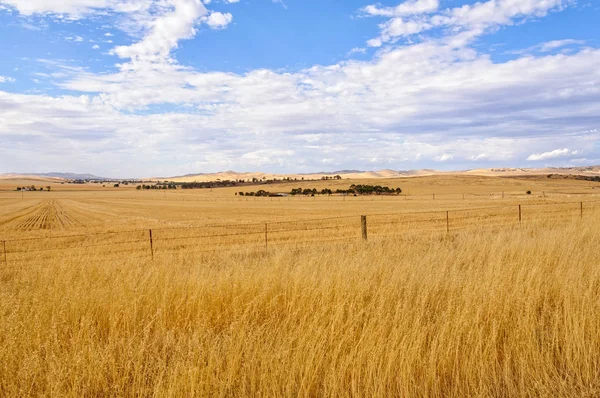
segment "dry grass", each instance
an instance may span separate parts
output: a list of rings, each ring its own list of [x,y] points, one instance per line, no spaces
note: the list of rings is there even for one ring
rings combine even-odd
[[[600,238],[600,211],[589,211],[582,221],[575,217],[557,220],[555,213],[543,213],[521,226],[505,226],[499,230],[469,229],[448,234],[438,230],[425,234],[404,233],[401,239],[373,235],[371,240],[270,248],[265,250],[195,254],[190,252],[162,253],[153,261],[133,255],[108,256],[103,252],[49,258],[42,254],[23,263],[0,265],[0,397],[53,396],[79,397],[120,396],[600,396],[600,254],[596,245]],[[10,238],[79,230],[100,231],[131,210],[129,222],[137,226],[165,224],[170,214],[179,226],[187,214],[193,224],[205,222],[220,214],[227,221],[226,209],[235,206],[245,221],[258,220],[285,208],[291,220],[314,214],[359,214],[366,210],[383,212],[404,202],[396,201],[336,203],[277,202],[227,203],[120,200],[84,196],[55,199],[63,212],[84,225],[67,225],[44,231],[17,231],[12,224],[43,208],[44,199],[3,199],[12,211],[0,211],[3,236]],[[409,209],[441,208],[442,204],[413,201]],[[480,200],[477,204],[491,206],[497,199]],[[445,201],[442,205],[458,207],[462,202]]]

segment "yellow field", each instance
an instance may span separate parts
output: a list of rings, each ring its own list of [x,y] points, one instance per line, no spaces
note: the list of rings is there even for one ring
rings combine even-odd
[[[287,185],[183,191],[136,191],[134,187],[110,188],[64,185],[50,192],[0,192],[0,335],[0,396],[566,396],[599,396],[600,392],[600,233],[600,184],[570,180],[522,179],[445,176],[390,180],[301,182]],[[274,192],[297,188],[346,188],[353,183],[371,183],[403,188],[403,195],[387,197],[239,198],[234,192],[264,189]],[[360,216],[367,215],[368,241],[363,241]]]

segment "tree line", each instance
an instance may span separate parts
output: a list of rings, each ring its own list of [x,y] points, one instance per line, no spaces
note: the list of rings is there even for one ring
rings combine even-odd
[[[177,189],[177,185],[173,183],[164,183],[166,184],[145,185],[139,185],[135,188],[138,190],[158,190],[173,189]],[[115,187],[118,187],[118,184],[115,184]]]
[[[301,195],[305,196],[328,195],[336,194],[341,195],[352,195],[356,196],[361,195],[398,195],[402,193],[402,188],[391,188],[386,186],[376,185],[356,185],[352,184],[347,190],[339,189],[333,191],[332,189],[326,188],[320,190],[307,188],[304,189],[300,188],[294,188],[288,194],[292,196],[297,196]],[[271,193],[264,190],[260,190],[256,192],[239,192],[235,195],[242,196],[266,197],[273,196],[280,196],[280,193]]]
[[[41,187],[39,189],[34,185],[32,185],[30,186],[17,187],[16,190],[17,191],[44,191],[45,188],[47,191],[51,191],[51,186]]]

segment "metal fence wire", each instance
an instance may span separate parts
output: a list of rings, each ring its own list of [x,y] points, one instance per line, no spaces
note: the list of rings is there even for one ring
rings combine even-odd
[[[182,252],[199,253],[211,253],[225,251],[267,250],[271,247],[371,239],[414,234],[426,234],[477,229],[499,229],[534,221],[549,220],[560,222],[580,218],[597,211],[600,207],[599,202],[557,202],[553,203],[485,207],[398,213],[385,213],[356,216],[344,216],[260,223],[226,224],[216,224],[194,227],[115,231],[97,233],[0,240],[0,264],[25,263],[29,261],[70,256],[111,258],[125,255],[153,258],[158,254]]]

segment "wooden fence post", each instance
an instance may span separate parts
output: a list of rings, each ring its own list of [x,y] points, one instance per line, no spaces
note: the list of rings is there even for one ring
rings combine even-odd
[[[522,212],[521,205],[518,205],[519,211],[519,222],[521,225],[522,221]]]
[[[367,227],[367,219],[366,215],[362,215],[361,218],[361,225],[362,237],[365,242],[368,238]]]
[[[449,226],[449,211],[446,211],[446,222],[447,232],[449,232],[450,231]]]
[[[149,231],[150,248],[151,252],[152,260],[154,259],[153,240],[153,236],[151,228]]]
[[[432,196],[432,200],[435,200],[435,193],[433,193]]]
[[[7,266],[8,265],[7,258],[6,245],[6,241],[3,241],[3,246],[4,262]]]
[[[580,202],[580,218],[583,219],[583,202]]]

